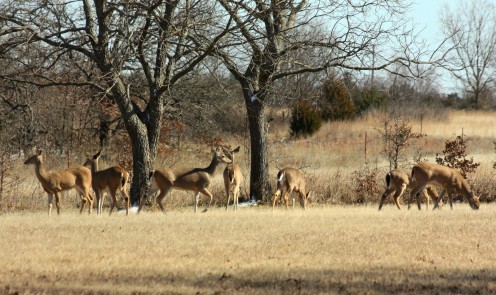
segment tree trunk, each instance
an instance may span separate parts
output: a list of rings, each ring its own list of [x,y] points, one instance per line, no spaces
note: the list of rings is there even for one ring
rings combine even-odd
[[[133,172],[132,183],[130,191],[131,203],[135,205],[139,203],[140,197],[144,195],[146,191],[148,183],[148,177],[152,167],[152,161],[150,160],[156,158],[152,153],[148,142],[148,138],[145,126],[143,124],[142,127],[131,130],[128,129],[131,141],[133,158]]]
[[[131,203],[134,205],[139,203],[140,197],[144,195],[147,189],[149,174],[153,166],[156,155],[156,149],[160,132],[161,113],[163,106],[158,96],[150,97],[151,101],[147,110],[143,113],[134,106],[127,92],[123,83],[117,83],[112,89],[114,97],[120,109],[122,116],[124,122],[131,141],[133,160],[133,169],[132,182],[130,191]]]
[[[251,151],[250,189],[250,198],[255,197],[256,200],[270,200],[270,195],[272,191],[269,176],[268,153],[268,123],[265,117],[263,97],[257,97],[248,90],[243,90],[247,111],[250,135]]]

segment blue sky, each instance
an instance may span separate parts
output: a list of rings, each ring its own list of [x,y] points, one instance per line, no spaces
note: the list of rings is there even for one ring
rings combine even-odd
[[[409,15],[412,19],[412,21],[415,25],[416,31],[421,31],[420,34],[431,46],[431,48],[435,48],[443,39],[442,29],[440,18],[442,10],[448,4],[453,9],[459,1],[456,0],[414,0]],[[442,76],[436,80],[439,83],[440,91],[444,93],[459,92],[460,89],[456,82],[449,74],[450,73],[437,72]]]
[[[440,14],[443,7],[449,3],[453,6],[458,1],[434,0],[413,0],[413,4],[411,8],[410,16],[411,16],[414,22],[418,24],[418,29],[425,28],[421,34],[429,40],[436,41],[441,37],[441,31]]]

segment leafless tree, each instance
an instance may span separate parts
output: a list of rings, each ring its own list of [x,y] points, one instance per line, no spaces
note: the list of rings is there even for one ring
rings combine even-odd
[[[302,0],[272,1],[256,0],[252,1],[218,0],[236,27],[226,35],[222,43],[216,47],[216,54],[241,86],[247,111],[251,141],[251,154],[250,195],[260,199],[270,195],[271,188],[268,172],[268,122],[264,112],[271,89],[275,81],[290,76],[311,72],[315,73],[332,68],[340,68],[359,71],[368,70],[394,71],[396,65],[400,65],[409,71],[404,75],[413,76],[423,75],[424,67],[418,67],[420,60],[432,58],[416,40],[415,34],[410,30],[404,14],[409,4],[404,1],[384,1],[378,0],[356,1],[343,0],[335,1],[314,1]]]
[[[131,192],[132,199],[136,200],[146,187],[149,171],[153,168],[160,132],[160,122],[172,95],[172,88],[175,83],[190,72],[206,57],[208,51],[228,30],[210,25],[218,23],[214,2],[198,0],[175,0],[115,1],[89,0],[67,1],[52,0],[42,1],[19,1],[7,0],[0,3],[0,48],[1,52],[22,48],[31,56],[17,56],[18,69],[14,78],[20,81],[35,83],[40,86],[63,85],[72,85],[89,87],[114,100],[118,107],[132,143],[133,173]],[[66,68],[77,69],[78,74],[68,81],[63,72]],[[142,81],[145,85],[137,85],[135,81]],[[193,42],[201,38],[201,43]],[[226,26],[231,27],[228,20]]]
[[[494,86],[496,79],[496,6],[492,1],[480,0],[472,0],[468,1],[459,1],[455,9],[453,9],[448,6],[444,9],[441,17],[444,33],[456,50],[451,51],[448,57],[446,66],[454,77],[463,84],[464,88],[473,100],[474,107],[479,108],[485,93],[488,93],[490,88]]]

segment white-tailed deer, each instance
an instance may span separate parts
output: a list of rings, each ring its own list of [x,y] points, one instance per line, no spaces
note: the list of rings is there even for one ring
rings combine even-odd
[[[434,209],[438,207],[438,202],[447,191],[451,210],[453,209],[452,202],[452,194],[454,193],[459,194],[466,198],[472,209],[479,209],[480,205],[479,199],[473,192],[467,182],[460,173],[459,171],[442,165],[431,163],[419,163],[412,168],[412,181],[414,185],[412,189],[408,203],[408,208],[410,208],[410,203],[415,195],[417,198],[418,208],[420,209],[419,193],[428,185],[435,185],[443,188],[443,191],[436,201],[434,207]]]
[[[394,192],[393,199],[398,209],[402,209],[399,203],[399,199],[407,188],[412,189],[413,185],[407,172],[401,169],[395,169],[386,174],[386,183],[387,187],[381,198],[379,206],[380,211],[385,200]],[[431,186],[427,186],[422,192],[426,199],[426,206],[428,210],[430,197],[432,197],[434,201],[437,201],[438,195],[437,191]],[[441,205],[442,207],[442,200]]]
[[[104,192],[108,191],[112,198],[112,204],[109,213],[110,216],[113,210],[117,205],[117,196],[116,198],[117,191],[120,191],[121,196],[125,201],[126,211],[126,215],[129,215],[130,199],[127,191],[127,185],[129,174],[124,168],[117,166],[98,171],[98,160],[101,154],[101,150],[93,156],[88,158],[84,164],[84,166],[91,169],[92,177],[92,187],[96,195],[97,207],[97,214],[101,214],[103,206],[103,196]]]
[[[176,189],[194,192],[194,211],[197,212],[198,206],[198,197],[200,193],[210,198],[209,202],[203,212],[207,212],[213,197],[212,195],[208,190],[208,189],[215,174],[217,166],[221,163],[232,163],[231,159],[226,155],[226,151],[218,146],[217,148],[213,149],[213,155],[212,160],[209,166],[205,168],[183,169],[179,168],[175,169],[168,168],[155,170],[150,178],[151,186],[145,195],[146,199],[157,191],[161,191],[160,192],[156,200],[162,212],[165,212],[162,203],[163,198],[173,189]],[[140,212],[145,198],[141,198],[138,210],[138,214]]]
[[[232,163],[227,165],[223,173],[226,194],[227,198],[226,209],[227,211],[229,203],[231,190],[233,194],[233,204],[234,210],[238,210],[238,204],[239,198],[240,186],[243,181],[243,176],[240,167],[234,163],[234,154],[239,152],[240,148],[239,145],[237,148],[231,151],[226,155],[231,158]]]
[[[40,149],[37,154],[27,159],[24,163],[26,165],[34,165],[36,175],[43,188],[48,195],[48,215],[51,216],[53,196],[55,196],[55,202],[58,214],[60,214],[60,200],[61,192],[75,187],[81,196],[82,200],[80,211],[81,214],[87,201],[89,204],[89,213],[91,214],[93,203],[93,198],[90,193],[92,177],[91,176],[91,171],[87,168],[82,166],[54,172],[48,171],[44,163],[42,152]]]
[[[306,193],[305,188],[305,179],[303,173],[297,169],[291,168],[284,168],[278,172],[277,177],[277,189],[273,197],[273,205],[272,210],[274,210],[275,204],[280,195],[284,192],[283,198],[284,198],[287,210],[288,208],[289,196],[294,192],[298,192],[299,196],[299,200],[301,207],[305,210],[306,208],[307,200],[310,196],[311,192]],[[292,198],[292,206],[294,210],[294,195]]]

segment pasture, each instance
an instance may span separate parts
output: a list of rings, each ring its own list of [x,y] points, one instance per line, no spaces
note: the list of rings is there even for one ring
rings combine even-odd
[[[12,213],[0,215],[2,230],[0,234],[0,291],[7,294],[172,294],[242,294],[407,293],[423,294],[446,293],[475,294],[496,292],[496,233],[493,229],[496,216],[496,205],[484,203],[478,211],[471,210],[467,203],[455,203],[453,211],[446,207],[438,211],[398,210],[389,203],[379,212],[375,206],[331,206],[313,205],[305,212],[299,208],[287,211],[280,206],[273,212],[266,206],[242,208],[236,212],[215,207],[205,214],[194,214],[190,206],[163,214],[149,210],[137,215],[133,214],[127,217],[123,214],[97,216],[79,215],[75,209],[66,209],[58,216],[47,217],[46,211]]]

